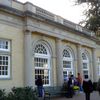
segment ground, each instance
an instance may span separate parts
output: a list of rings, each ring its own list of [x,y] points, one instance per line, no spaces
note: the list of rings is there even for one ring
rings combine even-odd
[[[85,94],[83,93],[77,93],[74,97],[70,99],[65,97],[53,98],[50,100],[85,100]],[[100,96],[99,96],[98,92],[93,91],[95,92],[91,93],[91,95],[90,100],[100,100]]]

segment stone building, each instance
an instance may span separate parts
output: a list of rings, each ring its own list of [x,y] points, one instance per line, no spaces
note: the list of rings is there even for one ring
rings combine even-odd
[[[81,73],[83,79],[85,75],[88,75],[90,79],[91,78],[93,82],[97,81],[100,75],[100,40],[96,37],[94,33],[84,28],[79,25],[69,21],[63,18],[53,14],[49,12],[30,3],[31,2],[22,3],[15,0],[0,0],[0,88],[4,88],[9,89],[13,87],[13,86],[20,87],[27,86],[31,86],[35,87],[35,80],[39,74],[43,77],[44,86],[62,86],[63,82],[65,81],[68,74],[71,73],[75,76],[77,77],[77,72]]]

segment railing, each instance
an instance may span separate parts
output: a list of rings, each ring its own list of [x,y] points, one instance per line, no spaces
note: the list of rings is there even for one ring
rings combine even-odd
[[[36,14],[37,14],[45,18],[52,20],[54,20],[54,14],[51,13],[45,10],[38,7],[36,7]]]
[[[76,24],[73,23],[69,21],[64,19],[63,21],[63,25],[68,26],[71,28],[76,29]]]
[[[49,19],[53,21],[55,21],[62,24],[63,24],[63,25],[78,31],[83,33],[84,34],[91,35],[89,36],[94,36],[95,34],[95,33],[87,29],[86,29],[79,25],[71,22],[65,19],[63,19],[63,18],[53,14],[41,8],[37,7],[36,8],[36,14],[37,14],[47,19]],[[55,20],[55,15],[57,19]],[[61,23],[59,19],[61,18]]]

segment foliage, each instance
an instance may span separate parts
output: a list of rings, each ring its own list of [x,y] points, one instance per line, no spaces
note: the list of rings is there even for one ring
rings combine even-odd
[[[36,96],[35,95],[34,90],[30,87],[18,88],[20,87],[17,88],[13,87],[11,91],[12,92],[7,93],[9,94],[5,93],[5,90],[0,89],[0,100],[37,100]]]
[[[66,82],[64,82],[61,90],[62,91],[62,95],[65,96],[66,96],[68,89],[68,83]],[[63,92],[64,92],[64,93],[63,94]]]
[[[5,90],[4,89],[2,90],[1,88],[0,93],[0,100],[7,100]]]
[[[80,23],[83,24],[84,23],[86,28],[87,28],[95,32],[99,29],[100,25],[100,0],[76,0],[77,5],[78,4],[81,4],[86,3],[88,6],[88,8],[83,11],[85,11],[86,19]]]
[[[100,77],[97,84],[97,89],[100,95]]]
[[[17,88],[13,87],[11,92],[8,94],[7,99],[8,100],[36,100],[36,97],[35,97],[33,89],[31,87]]]

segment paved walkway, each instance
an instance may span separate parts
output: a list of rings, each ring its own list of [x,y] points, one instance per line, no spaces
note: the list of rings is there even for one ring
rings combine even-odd
[[[61,97],[57,98],[53,98],[50,100],[85,100],[85,96],[84,93],[80,93],[76,94],[73,98],[68,98],[64,97],[60,98]],[[100,96],[99,96],[98,92],[95,92],[91,93],[91,95],[90,100],[100,100]]]

